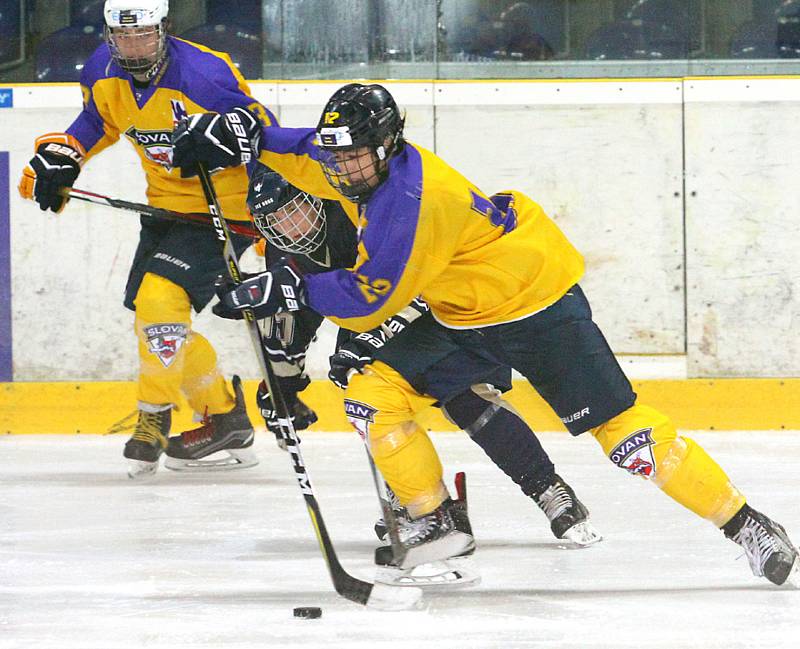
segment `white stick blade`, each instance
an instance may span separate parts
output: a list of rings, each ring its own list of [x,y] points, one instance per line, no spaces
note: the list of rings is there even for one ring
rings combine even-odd
[[[366,606],[377,610],[388,611],[399,611],[408,610],[420,607],[422,600],[423,593],[422,589],[415,587],[399,587],[375,582]]]

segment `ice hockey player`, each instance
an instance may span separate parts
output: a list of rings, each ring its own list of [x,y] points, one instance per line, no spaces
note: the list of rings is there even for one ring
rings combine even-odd
[[[554,536],[585,547],[602,539],[588,519],[588,511],[568,484],[555,473],[554,465],[533,432],[500,394],[511,387],[511,369],[493,360],[427,335],[428,327],[438,328],[424,302],[418,299],[374,330],[357,335],[341,329],[338,350],[331,358],[330,378],[340,387],[347,389],[349,373],[370,371],[374,360],[408,386],[422,402],[438,402],[448,418],[461,426],[486,453],[548,516]],[[297,189],[273,171],[258,163],[251,175],[247,204],[256,226],[267,242],[267,262],[287,255],[302,273],[311,274],[352,266],[357,256],[357,232],[342,203],[319,199]],[[398,519],[402,522],[401,537],[413,545],[457,527],[458,515],[450,516],[454,503],[442,479],[442,467],[426,433],[419,427],[401,437],[392,434],[393,424],[364,416],[371,407],[370,395],[361,395],[359,400],[350,399],[345,392],[345,413],[390,474],[389,482],[398,500]],[[304,371],[305,353],[323,318],[307,308],[275,315],[266,327],[268,352],[298,430],[309,424],[308,410],[296,394],[309,384]],[[263,383],[258,398],[269,427],[278,428]],[[213,306],[217,315],[241,317],[241,311],[227,311],[221,303]],[[440,525],[428,525],[431,517],[441,517]]]
[[[208,211],[197,179],[184,179],[171,167],[172,149],[170,137],[175,124],[190,113],[221,112],[220,120],[237,129],[271,124],[274,117],[251,97],[249,88],[227,55],[167,35],[168,0],[107,0],[104,5],[105,41],[87,61],[81,75],[84,108],[65,132],[44,134],[35,141],[35,155],[24,170],[19,189],[23,197],[35,200],[42,210],[62,211],[67,201],[59,191],[72,186],[85,162],[124,136],[137,150],[147,181],[147,195],[150,205],[186,212]],[[138,422],[124,449],[131,478],[155,473],[161,454],[166,449],[170,468],[193,468],[209,462],[212,468],[250,467],[257,461],[252,451],[253,430],[246,413],[238,381],[234,380],[232,393],[218,369],[216,355],[208,340],[191,327],[191,310],[201,311],[214,294],[214,280],[225,269],[218,243],[208,233],[186,224],[159,222],[142,215],[140,237],[126,288],[124,305],[135,312],[135,329],[140,360],[138,378]],[[223,169],[215,179],[227,216],[247,220],[246,199],[247,172],[244,168]],[[172,413],[181,392],[205,423],[199,428],[168,443]],[[239,253],[252,242],[238,237],[236,243]],[[243,151],[250,146],[243,137],[236,150]],[[217,460],[203,458],[223,449]]]
[[[722,469],[693,439],[679,435],[667,416],[640,402],[592,317],[588,301],[577,283],[585,270],[582,257],[537,203],[515,190],[488,196],[436,155],[403,139],[403,118],[392,96],[383,86],[351,83],[336,91],[327,104],[316,129],[264,128],[259,134],[260,160],[304,191],[323,198],[343,198],[357,204],[359,211],[358,258],[353,268],[304,276],[279,263],[222,299],[239,309],[256,305],[260,316],[293,309],[301,302],[347,328],[362,332],[375,327],[421,294],[440,326],[440,335],[478,353],[488,353],[522,373],[550,405],[574,436],[590,431],[610,460],[620,468],[650,481],[678,503],[710,522],[745,550],[753,573],[779,585],[798,575],[798,551],[781,526],[750,506]],[[403,398],[404,388],[390,375],[375,371],[352,377],[349,396],[380,394],[379,416],[396,421],[396,435],[402,435],[418,404]],[[199,161],[237,164],[236,156],[223,156],[214,152],[212,114],[194,123],[183,121],[174,132],[175,165],[190,175]]]

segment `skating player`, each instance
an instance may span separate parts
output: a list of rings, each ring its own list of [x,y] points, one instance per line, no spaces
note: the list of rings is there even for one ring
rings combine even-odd
[[[87,61],[81,75],[83,110],[65,132],[43,135],[35,141],[36,154],[24,171],[19,188],[23,197],[35,200],[43,210],[62,211],[66,202],[59,190],[72,186],[86,161],[122,138],[129,140],[138,154],[147,179],[147,195],[150,205],[185,212],[208,211],[198,179],[184,179],[172,166],[171,134],[175,124],[189,114],[213,111],[227,115],[218,118],[240,132],[273,123],[274,117],[251,97],[249,88],[227,55],[167,35],[168,0],[107,0],[104,7],[106,44],[101,45]],[[218,243],[206,232],[188,225],[161,222],[142,216],[139,242],[126,286],[125,306],[134,311],[140,363],[138,378],[138,422],[124,449],[131,477],[154,473],[165,448],[170,468],[239,468],[257,463],[252,450],[253,431],[246,414],[239,381],[235,377],[232,392],[219,371],[213,347],[191,324],[191,310],[201,311],[214,294],[214,280],[225,269]],[[247,173],[243,167],[221,171],[215,179],[228,218],[247,219],[246,200]],[[204,424],[182,440],[191,444],[167,446],[172,412],[182,391],[194,411],[204,417]],[[241,253],[250,241],[237,237],[236,246]],[[220,450],[226,451],[219,460],[202,459]],[[242,137],[239,151],[249,151],[250,144]]]
[[[397,373],[415,387],[420,405],[438,402],[448,418],[458,423],[486,453],[547,515],[554,535],[585,547],[602,538],[588,520],[588,512],[569,485],[555,473],[554,466],[533,432],[500,395],[511,386],[511,370],[494,360],[427,336],[429,328],[439,329],[423,301],[416,300],[375,330],[356,335],[341,329],[339,350],[331,357],[330,377],[339,387],[347,388],[350,373],[370,371],[374,360],[386,370]],[[300,191],[275,172],[259,164],[251,174],[248,205],[255,224],[267,241],[267,261],[289,256],[304,275],[352,266],[356,259],[357,232],[339,201],[322,200]],[[434,512],[447,519],[448,509],[439,507],[450,495],[442,480],[442,468],[425,432],[420,429],[396,442],[391,423],[365,421],[362,403],[345,394],[345,411],[359,432],[379,455],[392,458],[382,464],[392,472],[390,481],[401,506],[404,538],[411,543],[422,543],[431,535],[442,535],[450,525],[430,525],[426,519]],[[309,384],[303,371],[306,351],[322,318],[308,309],[278,314],[269,321],[269,354],[299,429],[309,423],[308,410],[296,395]],[[241,315],[240,311],[226,311],[223,305],[215,305],[214,311],[222,316]],[[263,393],[259,395],[270,425],[269,401]]]
[[[440,326],[435,335],[478,354],[489,354],[521,372],[552,407],[573,435],[589,432],[616,466],[653,483],[677,502],[714,525],[745,550],[753,573],[779,585],[798,573],[798,552],[781,526],[750,506],[717,463],[692,439],[679,435],[667,416],[639,401],[591,315],[589,304],[578,283],[584,271],[583,258],[537,204],[520,192],[510,191],[488,196],[434,154],[403,139],[403,119],[391,95],[380,85],[347,84],[331,97],[316,129],[263,128],[260,134],[261,160],[303,191],[325,198],[350,200],[358,206],[358,257],[353,268],[305,276],[282,264],[222,297],[228,308],[254,307],[260,316],[291,310],[301,302],[345,327],[359,332],[372,329],[422,295]],[[415,435],[413,416],[418,407],[413,388],[396,373],[373,366],[373,371],[352,377],[347,396],[368,405],[371,422],[386,422],[396,440]],[[221,156],[208,136],[211,114],[194,125],[184,121],[174,132],[175,164],[191,175],[198,161],[237,165],[236,156]],[[381,469],[387,460],[377,451],[374,459]],[[390,469],[384,474],[392,484]]]

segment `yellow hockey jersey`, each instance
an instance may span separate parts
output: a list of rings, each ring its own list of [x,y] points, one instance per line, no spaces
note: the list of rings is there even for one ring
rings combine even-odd
[[[359,332],[374,328],[422,294],[440,323],[453,328],[471,328],[497,324],[523,318],[554,303],[583,276],[583,258],[539,205],[520,192],[510,191],[488,197],[435,154],[408,142],[400,154],[390,160],[388,178],[359,209],[358,259],[353,270],[338,270],[305,277],[309,306],[342,326]],[[260,160],[286,177],[293,185],[322,198],[343,199],[327,182],[317,161],[320,154],[314,129],[264,128]]]
[[[207,212],[207,205],[198,178],[182,179],[179,171],[171,167],[172,158],[171,135],[176,123],[185,115],[203,112],[228,112],[236,107],[243,107],[258,115],[265,126],[278,123],[273,115],[251,97],[249,87],[227,55],[175,37],[167,37],[167,62],[157,76],[145,87],[138,87],[131,76],[114,62],[105,43],[101,45],[87,61],[82,71],[83,111],[66,131],[79,140],[87,152],[87,160],[124,136],[133,144],[146,174],[148,202],[152,205],[181,212]],[[215,186],[226,218],[245,220],[249,219],[245,201],[248,182],[246,168],[238,167],[215,173]]]

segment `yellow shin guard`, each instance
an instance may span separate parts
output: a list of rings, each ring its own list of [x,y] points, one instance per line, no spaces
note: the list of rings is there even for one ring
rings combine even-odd
[[[138,398],[141,403],[152,405],[177,405],[182,389],[194,410],[201,413],[215,414],[230,411],[234,403],[217,368],[215,351],[203,336],[191,331],[191,305],[189,297],[183,288],[167,279],[148,272],[144,277],[135,300],[136,311],[135,328],[138,339],[140,366],[138,385]]]
[[[217,365],[216,353],[208,340],[196,331],[191,331],[186,346],[183,373],[182,389],[191,408],[197,413],[210,415],[230,412],[236,404]]]
[[[633,474],[647,478],[678,503],[719,527],[728,522],[745,503],[744,497],[732,483],[718,464],[692,439],[679,436],[670,420],[663,414],[647,406],[637,404],[591,432],[611,461]]]
[[[402,505],[406,507],[413,518],[430,513],[450,496],[442,480],[442,466],[437,453],[427,434],[413,419],[415,412],[432,403],[432,399],[421,396],[397,373],[383,363],[375,362],[364,373],[352,376],[345,395],[345,409],[349,420],[366,442],[376,465]]]

